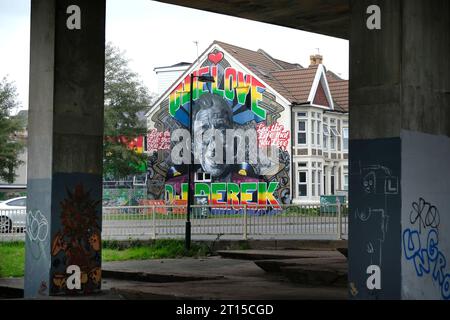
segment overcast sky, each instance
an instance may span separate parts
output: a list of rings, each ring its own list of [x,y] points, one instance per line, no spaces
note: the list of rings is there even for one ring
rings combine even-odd
[[[197,48],[194,41],[198,41],[198,51],[200,55],[214,40],[218,40],[253,50],[261,48],[277,59],[308,66],[310,54],[321,53],[324,57],[324,66],[348,80],[348,41],[340,39],[273,25],[166,4],[148,0],[107,0],[106,39],[125,51],[130,61],[130,68],[139,73],[145,85],[153,92],[157,92],[157,84],[154,67],[171,65],[182,61],[193,62],[197,55]],[[0,79],[7,74],[9,79],[15,81],[23,110],[28,108],[29,37],[30,29],[30,0],[0,0]]]

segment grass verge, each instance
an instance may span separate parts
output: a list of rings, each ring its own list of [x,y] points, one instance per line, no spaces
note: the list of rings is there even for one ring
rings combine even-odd
[[[103,261],[115,261],[134,260],[155,259],[170,258],[193,257],[200,257],[208,255],[210,251],[206,245],[192,244],[190,250],[186,251],[183,240],[175,240],[163,239],[156,240],[151,244],[144,243],[139,241],[133,241],[125,245],[117,241],[103,241],[102,258]],[[5,277],[22,277],[24,274],[25,252],[25,242],[5,242],[0,244],[0,278]]]

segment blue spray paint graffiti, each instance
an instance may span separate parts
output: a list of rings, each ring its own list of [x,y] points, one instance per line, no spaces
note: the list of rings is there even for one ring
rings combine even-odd
[[[450,300],[450,273],[445,273],[445,268],[447,264],[445,255],[439,250],[438,245],[439,241],[438,232],[435,228],[430,229],[427,238],[426,247],[422,247],[419,231],[406,228],[403,233],[403,243],[404,255],[407,260],[413,261],[416,273],[418,277],[422,277],[426,274],[432,273],[433,280],[438,283],[441,289],[442,298],[446,300]]]

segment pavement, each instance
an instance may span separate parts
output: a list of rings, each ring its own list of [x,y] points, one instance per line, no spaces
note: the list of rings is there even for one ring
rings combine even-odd
[[[84,297],[50,297],[45,299],[120,299],[177,300],[222,300],[226,299],[249,300],[258,300],[347,299],[348,295],[346,285],[347,268],[346,257],[334,249],[326,250],[322,249],[318,250],[228,250],[219,251],[220,255],[202,258],[161,259],[151,260],[104,262],[102,267],[103,271],[102,290],[100,294]],[[22,298],[23,278],[2,278],[0,282],[0,298]]]

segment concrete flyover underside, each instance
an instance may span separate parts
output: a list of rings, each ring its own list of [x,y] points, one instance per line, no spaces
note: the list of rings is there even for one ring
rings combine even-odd
[[[283,26],[345,39],[349,39],[350,35],[350,5],[348,0],[279,0],[275,1],[271,0],[165,0],[160,2],[188,7],[201,10],[222,14]]]

